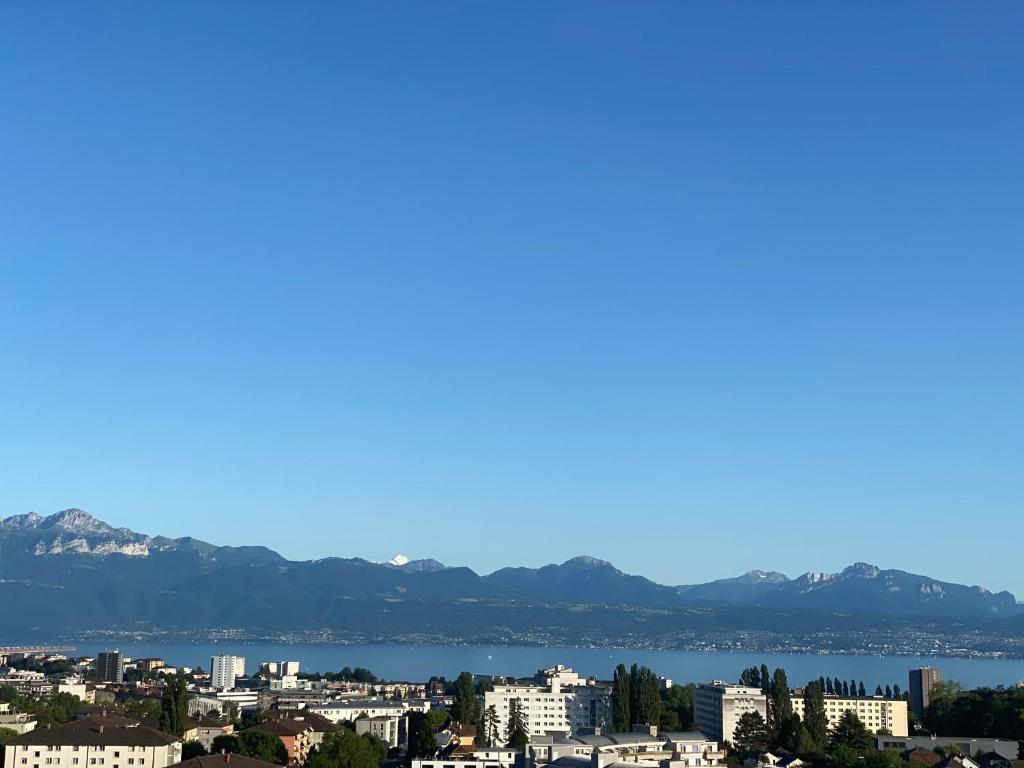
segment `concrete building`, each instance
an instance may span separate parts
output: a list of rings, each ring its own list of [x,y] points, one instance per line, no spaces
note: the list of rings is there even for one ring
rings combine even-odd
[[[605,764],[615,761],[645,761],[659,763],[663,761],[672,761],[676,768],[703,768],[723,765],[725,756],[717,741],[708,738],[701,732],[661,732],[654,726],[636,726],[633,731],[624,733],[604,733],[566,737],[539,737],[530,740],[527,748],[528,760],[531,764],[538,765],[556,763],[565,758],[587,758]]]
[[[181,761],[181,742],[174,736],[137,724],[125,718],[109,716],[90,716],[58,726],[31,731],[9,740],[4,751],[4,768],[165,768]]]
[[[344,722],[354,722],[362,716],[372,718],[384,716],[401,717],[412,711],[429,712],[430,707],[427,701],[414,702],[410,701],[389,701],[381,699],[363,699],[359,700],[338,700],[319,705],[309,706],[309,710],[337,724]]]
[[[719,680],[708,683],[702,683],[696,689],[694,699],[694,719],[701,732],[709,738],[718,742],[732,741],[735,729],[740,717],[747,712],[757,712],[767,720],[767,698],[760,688],[735,685]]]
[[[846,710],[855,713],[869,731],[876,733],[881,730],[886,730],[896,736],[906,736],[908,731],[907,703],[902,700],[886,699],[882,697],[846,697],[824,694],[824,700],[829,729],[833,728]],[[793,712],[803,718],[804,712],[803,689],[795,689],[792,694]]]
[[[408,727],[408,715],[390,716],[382,716],[359,718],[354,723],[356,733],[361,735],[365,733],[369,733],[384,742],[391,748],[406,746]]]
[[[875,739],[875,746],[880,750],[896,750],[902,752],[920,748],[932,753],[936,747],[954,746],[965,755],[976,755],[982,753],[994,752],[1011,761],[1017,760],[1018,741],[981,737],[933,736],[899,737],[879,734]]]
[[[210,685],[214,688],[221,690],[229,690],[234,688],[236,678],[245,676],[245,658],[241,656],[227,655],[211,656],[211,678]]]
[[[933,687],[937,684],[942,682],[942,676],[939,669],[931,667],[922,667],[909,670],[909,694],[911,709],[915,714],[920,715],[925,711],[930,701],[930,694]]]
[[[528,733],[531,737],[549,734],[573,735],[592,729],[607,728],[611,720],[611,695],[610,686],[593,678],[582,678],[570,668],[560,665],[539,671],[532,682],[495,686],[493,690],[485,693],[484,710],[494,706],[498,716],[498,730],[504,734],[511,701],[518,700]]]
[[[26,713],[11,712],[10,704],[6,702],[0,702],[0,729],[9,729],[20,735],[26,733],[35,729],[37,722],[34,716]]]
[[[113,683],[123,683],[124,662],[124,658],[122,653],[118,651],[107,651],[98,653],[96,660],[96,665],[97,679],[102,682]]]

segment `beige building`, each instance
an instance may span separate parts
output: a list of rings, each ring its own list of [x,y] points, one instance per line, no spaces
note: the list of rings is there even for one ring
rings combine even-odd
[[[135,723],[122,717],[106,716],[91,716],[54,727],[34,730],[11,739],[6,745],[4,752],[4,768],[165,768],[181,761],[181,743],[176,737]]]
[[[529,736],[558,735],[574,735],[585,730],[607,728],[611,720],[611,692],[609,686],[593,677],[583,678],[568,667],[559,665],[540,670],[531,682],[496,685],[484,695],[484,710],[494,707],[498,717],[497,724],[499,733],[504,734],[512,700],[518,703]]]
[[[749,712],[757,712],[767,721],[767,700],[760,688],[729,684],[724,681],[717,680],[711,683],[700,684],[695,691],[694,704],[694,720],[701,732],[710,739],[719,742],[732,740],[737,723],[743,714]]]
[[[826,713],[830,730],[835,725],[845,711],[853,711],[870,732],[875,733],[885,729],[894,736],[908,736],[907,702],[902,700],[893,700],[880,697],[855,697],[847,698],[826,694],[824,697]],[[802,690],[793,691],[792,702],[794,712],[803,718],[804,708]]]

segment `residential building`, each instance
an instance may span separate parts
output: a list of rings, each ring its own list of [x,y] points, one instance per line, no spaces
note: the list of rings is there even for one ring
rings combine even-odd
[[[830,730],[846,711],[854,712],[870,732],[887,731],[895,736],[908,736],[907,702],[903,700],[897,700],[874,696],[870,697],[846,697],[824,694],[825,710]],[[792,695],[793,712],[803,718],[804,712],[803,689],[795,689]]]
[[[740,717],[747,712],[757,712],[767,721],[767,698],[760,688],[735,685],[719,680],[708,683],[702,683],[696,689],[694,699],[694,719],[701,732],[709,738],[718,742],[732,741],[735,729]]]
[[[11,739],[4,748],[4,768],[166,768],[181,760],[181,743],[177,737],[140,725],[125,718],[112,716],[90,716],[58,726],[33,730]]]
[[[532,681],[498,685],[485,693],[484,710],[494,706],[498,716],[498,731],[504,732],[512,700],[517,701],[523,714],[524,723],[530,736],[555,735],[574,735],[590,729],[606,728],[611,721],[611,686],[594,678],[582,678],[570,668],[559,666],[540,670]]]
[[[352,722],[363,716],[372,718],[383,716],[403,716],[412,711],[429,712],[429,702],[393,701],[378,699],[361,699],[359,700],[336,700],[320,705],[309,706],[308,710],[326,718],[335,723]]]
[[[278,736],[283,743],[288,753],[288,766],[299,766],[305,763],[309,751],[313,745],[313,728],[311,724],[302,720],[281,718],[264,722],[255,726],[250,730],[264,731]]]
[[[1018,741],[984,737],[926,736],[900,737],[885,735],[874,736],[877,749],[904,751],[922,749],[934,752],[934,748],[953,746],[966,755],[974,755],[994,752],[1011,761],[1017,760]]]
[[[395,748],[406,745],[408,728],[408,716],[382,715],[382,716],[359,718],[354,722],[355,730],[357,734],[369,733],[384,742],[391,748]]]
[[[942,676],[939,669],[927,666],[909,670],[909,694],[911,709],[915,714],[920,715],[926,710],[930,701],[930,694],[933,687],[937,684],[942,682]]]
[[[35,729],[37,722],[34,716],[26,713],[11,712],[10,704],[6,702],[0,702],[0,729],[9,729],[20,735]]]
[[[211,656],[211,678],[210,685],[214,688],[221,690],[229,690],[234,688],[236,678],[245,676],[245,658],[241,656],[227,655]]]
[[[661,732],[654,726],[636,726],[632,732],[597,733],[566,737],[558,736],[546,736],[531,738],[527,750],[530,764],[551,764],[567,758],[586,758],[604,764],[617,761],[635,762],[644,761],[656,763],[671,761],[675,768],[701,768],[724,765],[725,755],[716,740],[710,739],[700,732]]]
[[[124,661],[124,655],[119,651],[107,651],[98,653],[96,660],[96,665],[97,679],[102,682],[113,683],[123,683]]]
[[[228,720],[220,720],[208,717],[201,717],[196,723],[196,731],[195,740],[201,743],[208,752],[212,752],[212,745],[215,738],[222,735],[231,735],[234,731],[234,725]]]

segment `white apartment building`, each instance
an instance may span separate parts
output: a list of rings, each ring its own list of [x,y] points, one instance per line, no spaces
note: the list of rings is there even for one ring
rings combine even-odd
[[[597,758],[597,763],[606,764],[614,762],[650,762],[673,761],[673,768],[710,768],[724,765],[725,755],[718,743],[699,732],[661,732],[655,727],[636,727],[632,732],[583,735],[572,737],[544,737],[529,741],[527,752],[532,764],[561,763],[566,758]]]
[[[298,675],[300,667],[300,661],[277,661],[273,662],[265,662],[260,665],[272,676],[285,676]]]
[[[702,683],[696,688],[694,700],[694,720],[701,731],[709,738],[719,742],[732,741],[735,729],[740,717],[747,712],[757,712],[767,720],[767,698],[759,688],[734,685],[719,680],[708,683]]]
[[[125,718],[101,717],[92,716],[54,727],[34,730],[11,739],[6,745],[4,752],[4,768],[166,768],[181,761],[181,742],[176,737],[144,726],[124,725]]]
[[[383,716],[360,718],[354,722],[356,734],[368,733],[379,739],[392,748],[403,746],[406,740],[407,728],[407,715],[400,716]]]
[[[430,708],[429,701],[391,701],[380,699],[364,699],[360,700],[341,700],[331,701],[326,704],[309,706],[308,710],[324,717],[337,724],[347,721],[352,722],[363,716],[368,718],[389,717],[401,717],[412,711],[429,712]]]
[[[222,690],[229,690],[233,688],[236,678],[245,676],[245,657],[232,655],[220,655],[211,657],[211,687]]]
[[[529,736],[576,734],[586,729],[606,728],[611,720],[611,693],[610,686],[593,678],[582,678],[570,668],[560,665],[539,671],[532,682],[496,686],[485,694],[484,711],[493,705],[497,713],[499,734],[504,735],[511,701],[518,700]]]
[[[908,735],[907,701],[901,700],[892,700],[879,697],[845,697],[825,694],[824,699],[829,728],[834,727],[844,712],[849,711],[855,713],[868,730],[875,733],[881,730],[888,730],[893,736],[904,737]],[[794,712],[802,717],[804,713],[803,693],[801,689],[793,690],[792,703]]]

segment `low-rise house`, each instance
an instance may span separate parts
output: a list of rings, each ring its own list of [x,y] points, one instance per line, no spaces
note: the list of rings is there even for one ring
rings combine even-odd
[[[755,752],[744,761],[744,768],[757,768],[761,767],[770,768],[800,768],[807,764],[795,755],[789,753],[775,752]]]
[[[12,712],[9,703],[4,702],[0,702],[0,729],[5,728],[13,731],[20,735],[26,733],[35,729],[37,722],[32,715],[25,713]]]
[[[212,752],[212,744],[214,739],[222,735],[231,735],[234,731],[234,726],[229,720],[220,720],[210,717],[201,717],[195,723],[195,740],[202,744],[207,752]]]
[[[710,739],[700,732],[659,732],[656,727],[638,726],[632,732],[600,733],[567,737],[556,736],[532,737],[527,748],[529,761],[536,764],[555,763],[562,757],[590,758],[597,754],[599,761],[651,762],[658,763],[669,761],[673,763],[673,768],[705,768],[723,766],[725,755],[716,740]]]
[[[172,768],[281,768],[278,765],[238,754],[224,753],[213,755],[204,755],[178,763]]]
[[[269,732],[279,737],[283,743],[288,753],[288,764],[293,767],[304,763],[313,744],[313,727],[307,722],[302,720],[282,718],[263,722],[248,730],[255,730]]]
[[[924,768],[930,768],[935,765],[944,758],[933,750],[925,749],[921,747],[914,748],[900,752],[901,758],[911,766],[921,766]]]
[[[181,741],[175,736],[143,726],[120,716],[97,716],[93,715],[58,726],[44,729],[36,729],[10,740],[5,747],[4,768],[165,768],[181,761]]]

